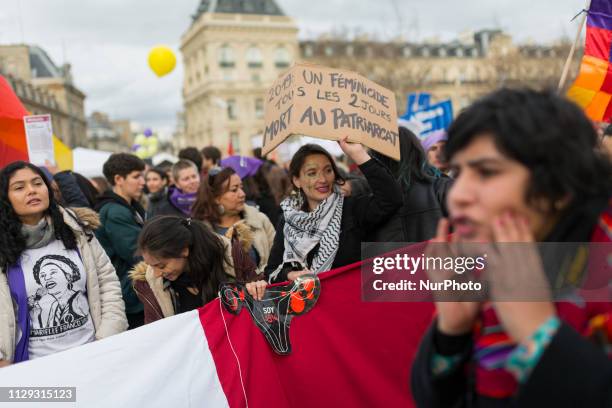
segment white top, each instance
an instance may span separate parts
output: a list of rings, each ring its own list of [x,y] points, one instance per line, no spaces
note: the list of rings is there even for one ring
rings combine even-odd
[[[28,305],[31,323],[29,343],[29,358],[32,359],[52,354],[90,342],[95,339],[95,331],[89,309],[87,298],[86,274],[78,252],[74,250],[66,250],[62,242],[57,239],[42,248],[26,250],[22,255],[20,262],[23,272],[28,299]]]

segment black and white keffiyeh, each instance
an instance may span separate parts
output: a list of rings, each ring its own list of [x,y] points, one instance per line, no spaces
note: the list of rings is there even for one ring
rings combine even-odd
[[[288,262],[298,262],[307,268],[307,256],[312,249],[319,244],[319,248],[309,268],[315,274],[329,270],[333,263],[338,249],[344,198],[338,186],[334,184],[334,191],[329,197],[320,203],[316,209],[310,212],[306,212],[301,209],[302,201],[301,196],[291,196],[282,201],[280,205],[283,211],[285,222],[283,230],[284,234],[284,250],[283,261],[270,277],[272,281],[281,271],[284,264]]]

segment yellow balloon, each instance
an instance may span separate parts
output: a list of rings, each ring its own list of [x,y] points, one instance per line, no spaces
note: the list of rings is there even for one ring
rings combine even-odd
[[[176,58],[173,52],[169,47],[165,46],[155,46],[150,52],[148,58],[148,62],[150,67],[155,73],[159,77],[166,75],[173,71],[176,65]]]

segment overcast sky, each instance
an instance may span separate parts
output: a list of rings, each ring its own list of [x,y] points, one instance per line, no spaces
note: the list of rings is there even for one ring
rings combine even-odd
[[[114,119],[127,118],[166,134],[174,129],[176,113],[182,109],[181,87],[183,74],[178,51],[181,36],[187,29],[200,0],[0,0],[0,44],[26,43],[39,45],[46,50],[58,65],[71,62],[75,83],[87,96],[85,107],[88,114],[95,110],[105,111]],[[573,23],[569,20],[585,6],[583,0],[299,0],[276,0],[282,9],[299,23],[301,39],[315,37],[323,32],[347,30],[351,33],[362,32],[376,33],[380,38],[390,38],[401,34],[412,40],[421,40],[434,37],[449,41],[462,31],[489,28],[501,28],[513,35],[516,41],[548,43],[563,37],[574,39],[578,18]],[[147,68],[148,49],[157,44],[167,44],[176,51],[179,64],[172,74],[159,79]]]

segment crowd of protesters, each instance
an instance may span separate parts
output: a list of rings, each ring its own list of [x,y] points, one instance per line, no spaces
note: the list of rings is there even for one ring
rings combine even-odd
[[[361,260],[361,242],[433,242],[439,244],[486,242],[610,242],[612,238],[612,126],[599,131],[575,105],[548,92],[502,89],[478,101],[459,114],[447,132],[435,132],[422,139],[403,126],[399,128],[400,161],[342,139],[338,143],[346,158],[340,160],[315,143],[302,146],[286,165],[261,157],[261,150],[252,152],[258,164],[244,173],[223,160],[221,151],[213,146],[182,149],[172,167],[154,167],[130,153],[112,154],[102,167],[104,178],[89,179],[72,172],[15,161],[0,172],[0,367],[62,351],[158,320],[202,307],[216,297],[220,283],[241,282],[255,299],[264,298],[267,285],[326,271]],[[482,301],[435,301],[437,311],[412,368],[411,387],[417,406],[430,407],[564,406],[570,401],[586,401],[585,406],[612,406],[612,364],[609,358],[612,323],[612,301],[593,304],[586,301],[555,303],[550,297],[536,302],[504,301],[495,287],[490,298]],[[561,269],[548,277],[538,264],[507,259],[497,267],[514,270],[515,279],[558,280],[568,271]]]

